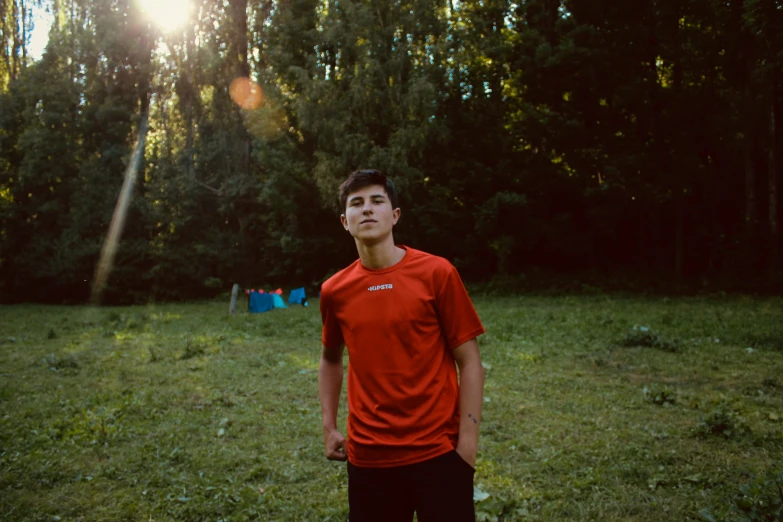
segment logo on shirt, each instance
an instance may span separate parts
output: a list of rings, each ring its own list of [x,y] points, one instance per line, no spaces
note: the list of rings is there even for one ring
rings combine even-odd
[[[380,285],[368,287],[368,291],[372,292],[375,291],[393,289],[393,285],[391,284],[383,284],[385,285]]]

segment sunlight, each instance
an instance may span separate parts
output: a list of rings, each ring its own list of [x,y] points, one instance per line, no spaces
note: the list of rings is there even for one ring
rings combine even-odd
[[[159,26],[163,32],[169,32],[183,25],[189,17],[190,5],[190,0],[138,0],[141,7],[146,12],[153,22]]]

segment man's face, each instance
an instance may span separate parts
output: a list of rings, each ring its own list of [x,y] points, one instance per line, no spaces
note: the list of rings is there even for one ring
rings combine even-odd
[[[379,185],[371,185],[350,193],[346,201],[346,208],[341,218],[343,226],[358,241],[368,244],[373,244],[385,240],[400,217],[400,208],[393,209],[390,201],[383,186]]]

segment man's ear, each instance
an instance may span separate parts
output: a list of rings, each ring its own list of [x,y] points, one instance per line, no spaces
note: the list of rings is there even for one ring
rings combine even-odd
[[[346,231],[348,230],[348,222],[346,217],[345,214],[341,214],[340,219],[343,226]]]
[[[393,211],[393,224],[396,225],[401,215],[401,209],[399,208],[395,208]]]

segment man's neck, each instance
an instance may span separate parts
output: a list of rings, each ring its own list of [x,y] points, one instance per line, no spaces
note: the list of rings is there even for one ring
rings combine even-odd
[[[392,235],[388,239],[378,243],[369,245],[356,241],[357,248],[362,265],[367,268],[376,270],[383,269],[390,267],[401,261],[405,254],[405,250],[394,245]]]

